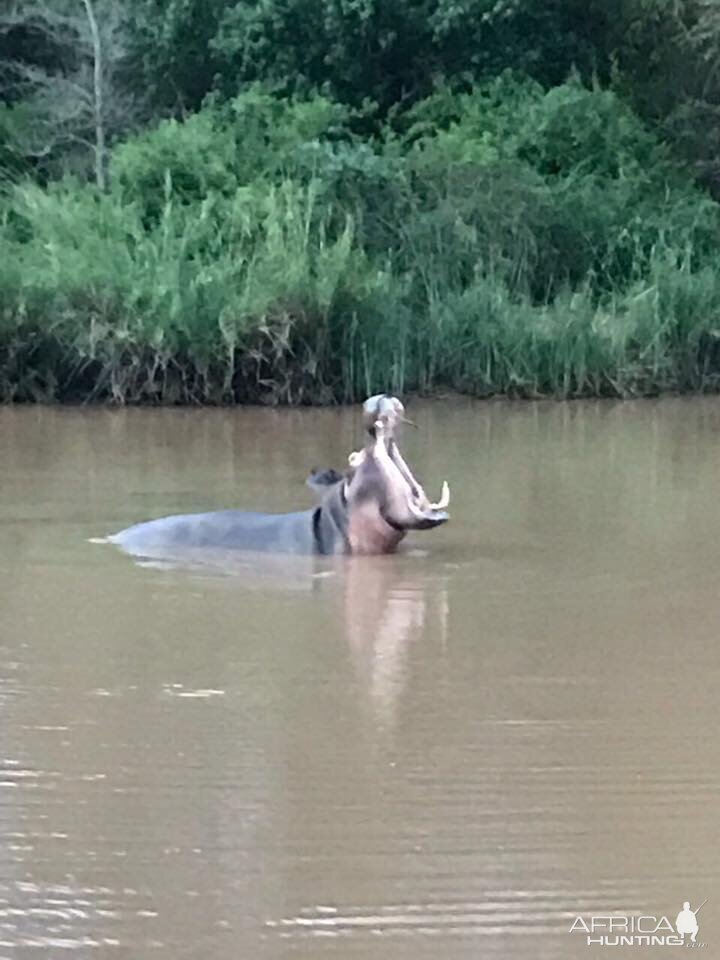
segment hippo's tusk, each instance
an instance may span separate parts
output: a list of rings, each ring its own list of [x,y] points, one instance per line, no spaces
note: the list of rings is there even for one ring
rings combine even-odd
[[[348,462],[351,467],[356,468],[364,461],[365,457],[365,450],[353,452],[348,456]]]
[[[434,510],[440,510],[444,509],[449,505],[450,499],[449,485],[448,485],[447,481],[443,481],[441,496],[440,500],[438,502],[430,504],[430,508]]]

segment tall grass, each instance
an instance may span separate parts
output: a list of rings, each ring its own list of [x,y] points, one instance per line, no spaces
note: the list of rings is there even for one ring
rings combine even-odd
[[[153,230],[143,228],[137,209],[70,188],[57,187],[49,194],[34,185],[17,189],[5,226],[5,252],[0,269],[0,287],[7,293],[0,328],[0,394],[4,399],[67,400],[109,399],[118,402],[225,402],[263,398],[276,402],[330,401],[342,391],[343,367],[337,362],[363,304],[386,288],[389,279],[371,265],[355,243],[351,217],[330,238],[325,227],[333,212],[316,210],[314,183],[304,186],[286,181],[262,194],[239,190],[218,218],[210,201],[197,208],[175,204],[169,182],[166,201]]]
[[[44,188],[28,182],[11,188],[0,206],[0,399],[134,403],[325,402],[351,400],[385,389],[401,392],[451,387],[478,395],[623,396],[669,390],[720,389],[720,276],[713,265],[720,245],[720,213],[613,97],[568,85],[549,94],[504,80],[464,98],[440,94],[415,110],[404,127],[372,145],[337,136],[343,113],[322,99],[315,104],[276,104],[254,93],[215,115],[162,127],[120,147],[113,158],[114,186],[107,196],[69,179]]]

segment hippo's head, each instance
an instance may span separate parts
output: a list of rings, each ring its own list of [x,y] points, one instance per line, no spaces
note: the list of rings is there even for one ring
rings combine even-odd
[[[350,552],[354,554],[374,554],[392,552],[408,530],[432,528],[448,521],[449,488],[445,482],[440,500],[432,504],[401,455],[394,436],[395,427],[402,412],[402,404],[394,398],[383,398],[377,412],[377,419],[367,427],[370,437],[363,451],[351,455],[349,472],[337,483],[346,518],[346,536]],[[320,484],[335,485],[333,474],[319,474]]]

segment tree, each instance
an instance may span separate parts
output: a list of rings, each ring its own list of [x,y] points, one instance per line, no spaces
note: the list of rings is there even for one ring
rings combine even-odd
[[[137,102],[117,79],[126,55],[125,24],[119,0],[58,0],[51,6],[44,0],[16,1],[0,17],[0,36],[4,41],[0,50],[0,74],[6,99],[12,108],[21,100],[25,111],[25,122],[10,128],[15,138],[12,148],[29,163],[38,167],[51,167],[61,161],[64,165],[83,164],[86,157],[92,156],[96,186],[104,192],[107,184],[107,150],[109,142],[129,128],[137,116]]]

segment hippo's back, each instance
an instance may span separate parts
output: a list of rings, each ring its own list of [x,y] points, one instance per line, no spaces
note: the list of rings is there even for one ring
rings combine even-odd
[[[134,525],[107,539],[131,554],[152,555],[153,550],[181,550],[187,548],[212,548],[299,553],[314,553],[313,510],[284,514],[266,514],[232,510],[205,513],[171,516]]]

